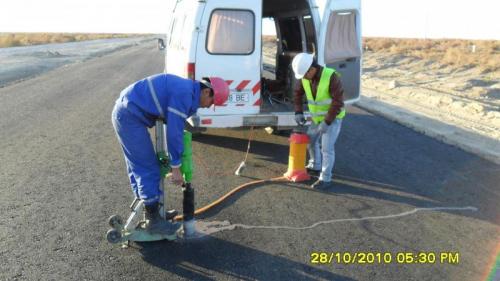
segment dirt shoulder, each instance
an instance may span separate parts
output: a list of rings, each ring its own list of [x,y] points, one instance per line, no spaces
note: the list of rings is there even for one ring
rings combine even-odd
[[[429,54],[425,55],[425,47],[416,53],[419,40],[400,42],[403,47],[369,48],[376,45],[376,41],[365,40],[362,83],[363,89],[363,97],[359,105],[408,126],[496,162],[500,162],[500,79],[499,62],[492,62],[487,65],[479,63],[471,63],[470,58],[476,56],[479,62],[488,58],[493,61],[499,56],[500,42],[484,44],[483,48],[488,49],[479,51],[477,45],[461,41],[454,47],[448,43],[449,50],[442,51],[442,57],[436,56],[437,51],[430,50],[444,44],[438,40],[432,40],[428,45]],[[445,58],[447,53],[454,53],[457,61],[450,63]]]
[[[0,33],[0,48],[11,47],[36,45],[54,43],[59,43],[76,42],[81,41],[102,39],[135,37],[140,36],[144,36],[144,34],[141,35],[137,34],[125,34],[97,33],[93,34],[71,33]]]

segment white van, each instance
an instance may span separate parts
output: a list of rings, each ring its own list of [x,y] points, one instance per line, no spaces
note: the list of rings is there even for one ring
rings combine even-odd
[[[290,64],[294,56],[301,52],[315,53],[319,64],[335,68],[341,75],[346,103],[353,103],[359,99],[360,91],[361,63],[361,0],[327,0],[324,7],[324,14],[320,15],[319,7],[315,0],[177,0],[175,7],[169,17],[170,23],[165,42],[165,72],[187,78],[198,79],[210,76],[218,76],[226,80],[231,91],[228,102],[223,106],[212,109],[199,109],[196,115],[187,120],[194,127],[207,127],[230,128],[249,126],[271,126],[281,128],[296,126],[294,119],[293,90],[296,83]],[[262,20],[273,20],[276,28],[276,42],[264,42],[262,34]],[[272,47],[264,50],[271,60],[266,61],[263,52],[264,43]],[[269,49],[274,53],[269,55]]]

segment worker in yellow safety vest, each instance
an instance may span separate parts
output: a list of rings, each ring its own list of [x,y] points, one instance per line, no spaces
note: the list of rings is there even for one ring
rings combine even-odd
[[[296,87],[294,95],[295,111],[295,119],[298,125],[304,125],[306,122],[303,112],[303,97],[306,96],[309,111],[312,118],[312,122],[307,131],[310,138],[310,142],[308,147],[309,155],[309,161],[307,168],[310,173],[319,174],[319,178],[311,187],[317,189],[326,189],[331,186],[332,174],[335,161],[335,144],[340,132],[342,121],[346,113],[343,100],[343,89],[339,76],[334,69],[318,65],[312,54],[304,53],[300,53],[293,58],[292,67],[296,78],[301,80]]]

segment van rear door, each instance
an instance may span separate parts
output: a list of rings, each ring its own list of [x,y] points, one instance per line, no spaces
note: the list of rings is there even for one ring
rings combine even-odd
[[[218,76],[226,80],[231,91],[227,105],[217,108],[215,112],[213,109],[198,109],[198,115],[258,114],[260,109],[261,45],[261,30],[262,0],[229,1],[225,0],[206,0],[200,27],[198,29],[198,37],[194,67],[196,80],[209,76]]]
[[[321,25],[318,46],[318,63],[335,69],[340,75],[344,90],[344,99],[346,103],[351,103],[357,101],[360,95],[361,75],[361,4],[359,0],[330,0],[326,3]]]

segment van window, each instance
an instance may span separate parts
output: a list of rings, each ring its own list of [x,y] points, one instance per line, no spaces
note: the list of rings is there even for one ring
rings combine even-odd
[[[351,12],[336,12],[330,14],[327,28],[325,50],[325,63],[331,63],[342,60],[355,57],[361,57],[361,52],[356,31],[356,15],[354,11]]]
[[[246,10],[236,10],[218,9],[213,11],[210,20],[208,31],[206,46],[207,51],[212,54],[251,54],[254,50],[255,21],[253,12]]]

